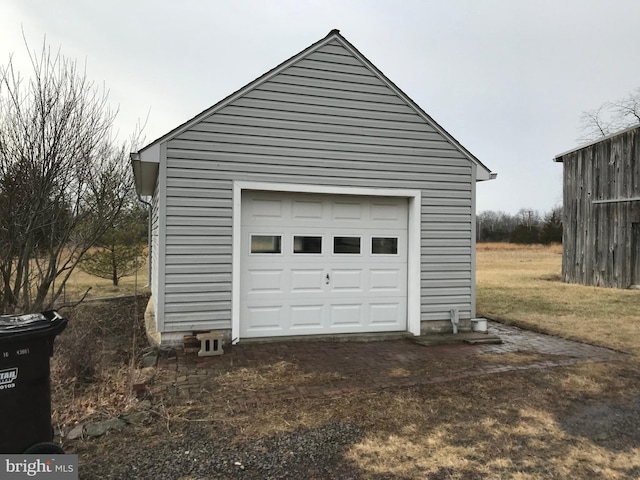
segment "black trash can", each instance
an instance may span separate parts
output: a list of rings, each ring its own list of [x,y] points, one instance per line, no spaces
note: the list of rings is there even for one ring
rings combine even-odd
[[[54,338],[66,328],[67,320],[52,310],[41,313],[22,315],[0,315],[0,414],[3,418],[0,430],[0,453],[62,453],[61,449],[54,451],[56,446],[52,444],[53,432],[51,420],[50,358],[53,354]]]

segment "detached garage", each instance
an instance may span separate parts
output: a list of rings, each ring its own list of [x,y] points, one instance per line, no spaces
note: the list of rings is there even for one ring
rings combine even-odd
[[[451,331],[453,320],[469,331],[475,311],[475,182],[496,177],[351,45],[336,29],[329,35],[212,107],[132,155],[137,193],[151,198],[151,236],[150,255],[152,295],[147,312],[147,324],[151,337],[163,344],[181,343],[185,334],[215,330],[234,342],[252,338],[392,332],[422,333]]]

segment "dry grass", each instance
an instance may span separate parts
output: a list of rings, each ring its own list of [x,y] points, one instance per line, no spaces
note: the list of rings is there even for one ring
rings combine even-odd
[[[260,405],[247,411],[231,412],[222,408],[223,402],[197,406],[199,410],[207,413],[216,429],[226,426],[235,432],[235,443],[239,444],[298,430],[317,428],[329,422],[356,423],[364,434],[345,451],[345,460],[357,466],[362,478],[417,479],[517,479],[538,480],[576,478],[585,479],[620,479],[637,478],[630,472],[640,472],[640,444],[632,442],[623,448],[600,441],[600,433],[579,435],[571,431],[565,419],[577,406],[597,402],[617,402],[624,406],[625,397],[640,394],[640,383],[633,370],[621,365],[584,365],[539,373],[511,373],[489,378],[479,378],[420,388],[357,393],[334,398]]]
[[[477,311],[480,316],[484,315],[538,330],[590,343],[640,354],[640,291],[602,288],[565,284],[560,281],[562,246],[515,246],[507,244],[480,244],[477,253]]]
[[[304,372],[294,363],[285,361],[281,361],[274,364],[262,365],[255,368],[240,367],[219,376],[216,381],[216,384],[223,389],[227,389],[232,390],[237,393],[241,393],[245,391],[258,391],[266,389],[270,390],[275,389],[285,388],[291,385],[297,385],[301,386],[311,384],[315,385],[324,384],[329,384],[340,379],[340,375],[333,372],[329,372],[322,374]]]
[[[90,290],[86,298],[92,299],[141,294],[149,293],[148,280],[148,269],[145,256],[145,263],[135,274],[121,278],[118,286],[113,286],[112,281],[91,275],[81,270],[80,268],[76,268],[66,285],[63,293],[59,299],[61,303],[70,303],[79,300],[90,287]]]
[[[143,327],[143,314],[149,296],[141,296],[137,298],[128,298],[106,301],[87,302],[70,308],[66,307],[59,311],[68,319],[67,329],[56,338],[54,355],[51,362],[53,409],[53,423],[60,427],[74,424],[89,419],[102,419],[117,415],[133,406],[133,399],[130,392],[133,371],[138,366],[141,350],[147,345]]]

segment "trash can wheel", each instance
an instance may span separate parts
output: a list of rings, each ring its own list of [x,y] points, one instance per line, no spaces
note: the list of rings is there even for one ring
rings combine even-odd
[[[34,445],[28,448],[24,453],[27,454],[65,454],[64,450],[58,444],[51,442],[42,442]]]

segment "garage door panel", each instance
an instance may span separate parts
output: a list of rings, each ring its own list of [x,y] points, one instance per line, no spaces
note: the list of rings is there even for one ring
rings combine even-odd
[[[325,328],[323,324],[324,312],[324,304],[319,304],[317,305],[292,305],[290,310],[291,320],[291,330],[309,329],[320,330]]]
[[[407,330],[407,245],[408,203],[404,198],[369,197],[273,192],[243,192],[242,204],[240,337],[247,337],[397,331]],[[252,234],[254,238],[255,253],[251,254]]]
[[[291,269],[291,293],[323,293],[323,269]]]
[[[305,201],[301,200],[294,200],[292,203],[292,219],[297,221],[313,219],[316,220],[322,220],[325,216],[325,206],[322,201],[318,200],[314,201],[309,200]]]
[[[346,326],[355,327],[362,327],[362,315],[363,305],[359,303],[357,304],[334,304],[330,306],[330,326],[348,327]]]
[[[360,293],[364,292],[363,277],[363,271],[360,269],[333,269],[329,275],[330,293]]]
[[[283,307],[279,306],[261,306],[259,307],[247,307],[245,310],[245,315],[243,320],[245,321],[247,332],[252,333],[276,332],[282,330],[283,311]]]
[[[282,294],[284,291],[284,270],[270,270],[252,270],[248,272],[248,295],[265,294]]]
[[[254,220],[265,219],[281,219],[283,216],[283,201],[276,199],[254,198],[251,203],[251,215]]]
[[[400,226],[404,221],[403,216],[407,215],[405,210],[397,203],[390,204],[372,203],[370,213],[370,217],[371,221],[382,222],[391,226]]]
[[[337,201],[333,203],[332,214],[332,220],[337,221],[344,221],[346,220],[351,222],[355,221],[359,222],[363,220],[363,208],[360,202]]]
[[[400,269],[373,269],[369,271],[370,279],[370,291],[378,293],[379,292],[392,292],[398,294],[406,283],[403,280]]]
[[[398,326],[398,318],[401,318],[401,312],[402,306],[398,303],[378,303],[374,304],[370,304],[369,313],[371,325],[384,326]]]

